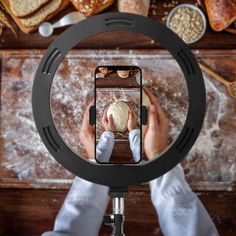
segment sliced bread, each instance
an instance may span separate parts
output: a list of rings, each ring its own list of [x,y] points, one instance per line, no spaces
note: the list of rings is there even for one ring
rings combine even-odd
[[[94,15],[102,11],[107,8],[112,4],[113,4],[114,0],[70,0],[76,9],[86,16],[89,16]]]
[[[31,27],[36,26],[45,20],[48,16],[56,11],[60,6],[62,2],[62,0],[52,0],[51,2],[42,8],[34,15],[28,18],[22,19],[21,20],[22,24],[26,27]]]
[[[52,0],[9,0],[10,6],[10,8],[13,14],[18,17],[25,17],[32,14],[42,7],[45,4]]]

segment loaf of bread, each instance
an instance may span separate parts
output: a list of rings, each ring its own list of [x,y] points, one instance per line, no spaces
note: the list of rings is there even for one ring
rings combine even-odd
[[[107,8],[113,4],[114,0],[70,0],[76,9],[80,12],[86,16],[89,16],[94,15],[102,11]]]
[[[34,13],[38,10],[44,5],[48,3],[48,2],[52,0],[9,0],[10,6],[10,8],[13,14],[18,17],[26,17]]]
[[[221,31],[225,29],[236,20],[236,0],[204,0],[209,20],[211,26],[213,30],[217,31]]]
[[[52,0],[51,2],[39,10],[37,13],[30,17],[25,19],[21,19],[22,24],[26,27],[32,27],[37,25],[44,21],[48,16],[56,11],[60,6],[62,2],[62,0]]]
[[[150,4],[150,0],[118,0],[118,11],[120,12],[124,12],[138,14],[146,16],[148,15]]]

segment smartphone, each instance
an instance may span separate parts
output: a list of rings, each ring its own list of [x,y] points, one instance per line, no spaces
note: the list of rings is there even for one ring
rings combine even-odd
[[[142,159],[142,120],[142,113],[144,112],[142,108],[142,72],[140,68],[136,66],[98,66],[95,70],[95,89],[94,93],[95,101],[95,117],[94,121],[95,125],[95,158],[97,162],[102,164],[109,163],[118,164],[139,163]]]

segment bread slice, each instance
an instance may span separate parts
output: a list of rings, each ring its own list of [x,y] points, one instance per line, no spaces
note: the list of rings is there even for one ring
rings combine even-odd
[[[42,8],[34,15],[28,18],[22,19],[21,20],[22,24],[26,27],[31,27],[36,26],[45,20],[48,16],[56,11],[60,6],[62,2],[62,0],[52,0],[51,2]]]
[[[34,13],[35,12],[48,2],[52,1],[50,0],[9,0],[10,5],[10,9],[15,16],[20,17],[25,17]]]
[[[91,16],[96,14],[102,11],[107,8],[114,3],[114,0],[70,0],[76,9],[80,12],[86,16]]]

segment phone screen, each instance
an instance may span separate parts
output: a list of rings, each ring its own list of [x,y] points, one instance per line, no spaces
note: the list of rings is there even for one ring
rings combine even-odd
[[[142,76],[141,69],[136,66],[98,66],[95,71],[95,111],[96,115],[95,122],[95,136],[96,134],[95,143],[95,158],[98,163],[115,163],[119,164],[124,163],[139,163],[142,158],[142,126],[141,122],[142,112]]]

